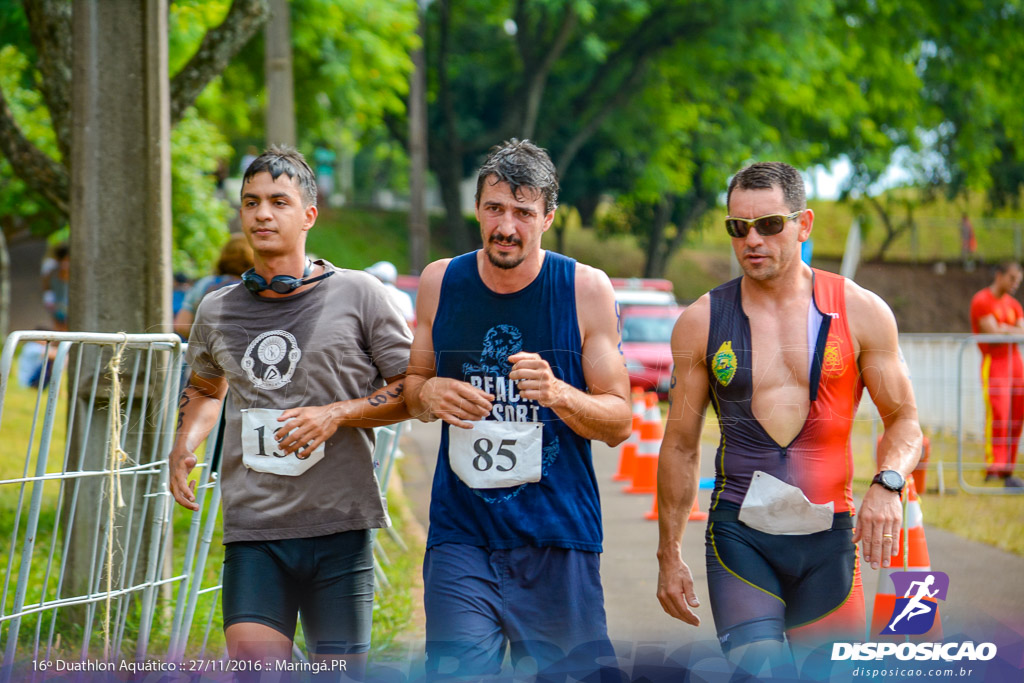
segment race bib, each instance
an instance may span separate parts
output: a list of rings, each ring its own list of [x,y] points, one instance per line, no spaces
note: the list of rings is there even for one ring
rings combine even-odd
[[[275,434],[276,430],[287,427],[288,422],[279,422],[278,417],[285,411],[269,409],[242,409],[242,441],[243,463],[246,467],[255,471],[286,476],[300,476],[324,458],[325,448],[323,442],[311,454],[285,454],[279,450]]]
[[[740,521],[752,528],[766,533],[780,535],[804,535],[831,529],[833,524],[834,510],[834,502],[830,501],[825,504],[816,504],[809,501],[800,489],[762,471],[755,471],[738,516]]]
[[[468,486],[475,489],[490,489],[516,486],[521,484],[540,481],[542,473],[542,459],[543,427],[541,423],[519,422],[477,421],[471,430],[453,426],[449,428],[449,460],[453,471]]]

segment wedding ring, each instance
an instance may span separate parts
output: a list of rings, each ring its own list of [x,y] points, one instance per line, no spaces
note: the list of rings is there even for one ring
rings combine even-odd
[[[882,537],[885,538],[892,538],[894,537],[890,534],[883,534]]]

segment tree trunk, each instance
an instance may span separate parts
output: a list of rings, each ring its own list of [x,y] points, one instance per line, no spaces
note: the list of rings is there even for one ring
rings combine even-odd
[[[553,228],[556,242],[555,249],[559,254],[564,254],[566,249],[566,227],[564,222],[559,226]]]
[[[465,253],[475,248],[477,242],[473,240],[462,212],[462,202],[460,189],[461,179],[461,164],[454,154],[451,158],[441,161],[436,169],[440,186],[442,202],[445,208],[445,230],[449,237],[452,246],[458,253]]]
[[[647,246],[644,270],[644,277],[650,278],[663,277],[667,260],[666,247],[664,243],[665,230],[670,223],[676,200],[675,196],[667,195],[657,204],[651,227],[650,238]]]
[[[425,23],[425,9],[421,0],[418,15],[418,33],[422,45],[412,53],[413,70],[410,79],[408,110],[409,128],[410,190],[409,233],[409,271],[414,274],[420,274],[429,261],[430,229],[426,206],[426,186],[428,170],[428,131],[426,90],[427,76],[425,53],[426,32]]]
[[[903,232],[907,230],[912,223],[912,218],[900,226],[895,224],[891,216],[885,207],[877,197],[869,197],[869,202],[876,211],[880,218],[886,231],[886,235],[881,245],[872,260],[876,262],[882,262],[885,254],[895,241]]]
[[[653,277],[665,277],[668,264],[673,256],[683,245],[687,236],[698,223],[709,207],[708,202],[702,199],[694,199],[690,205],[684,217],[677,220],[676,234],[666,245],[662,261],[662,266],[659,273]]]
[[[450,46],[450,9],[448,0],[444,0],[438,4],[441,13],[438,64],[439,103],[442,110],[445,152],[444,156],[432,153],[431,158],[435,160],[442,198],[446,213],[445,225],[452,244],[459,253],[470,251],[473,247],[474,242],[471,238],[462,214],[460,187],[462,176],[462,161],[463,147],[457,131],[457,121],[448,72],[448,57]]]

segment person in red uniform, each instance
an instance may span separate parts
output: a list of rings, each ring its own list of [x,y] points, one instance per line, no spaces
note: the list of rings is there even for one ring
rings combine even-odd
[[[814,214],[807,208],[803,179],[794,167],[777,162],[756,163],[737,173],[728,189],[726,228],[744,275],[703,296],[680,315],[671,339],[674,364],[669,413],[658,467],[659,563],[658,597],[666,613],[688,624],[700,625],[699,602],[690,570],[681,555],[681,540],[698,488],[702,430],[709,403],[718,414],[722,436],[716,458],[716,478],[706,535],[707,582],[713,618],[724,654],[738,666],[756,675],[766,660],[777,674],[793,663],[786,643],[812,647],[830,639],[860,639],[866,628],[856,543],[861,543],[863,560],[876,568],[891,567],[902,519],[901,490],[920,457],[922,437],[909,375],[899,351],[897,322],[882,299],[847,279],[809,267],[800,260],[800,245],[811,236]],[[881,415],[885,427],[880,447],[880,467],[853,518],[851,427],[861,393],[865,386]]]
[[[978,343],[982,356],[981,374],[986,406],[986,460],[988,464],[985,481],[1001,480],[1008,487],[1023,487],[1024,481],[1012,474],[1016,460],[1017,450],[1024,424],[1024,365],[1016,343]],[[1024,336],[1024,309],[1013,296],[1022,281],[1022,270],[1020,264],[1009,262],[997,267],[993,283],[973,296],[970,311],[972,331],[976,334],[995,334]]]

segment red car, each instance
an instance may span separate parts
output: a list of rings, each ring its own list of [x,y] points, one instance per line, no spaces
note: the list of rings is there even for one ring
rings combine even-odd
[[[626,306],[621,310],[622,340],[621,348],[629,375],[631,386],[639,386],[645,391],[656,391],[661,399],[667,398],[673,365],[670,347],[671,334],[676,321],[685,307],[681,306]]]

